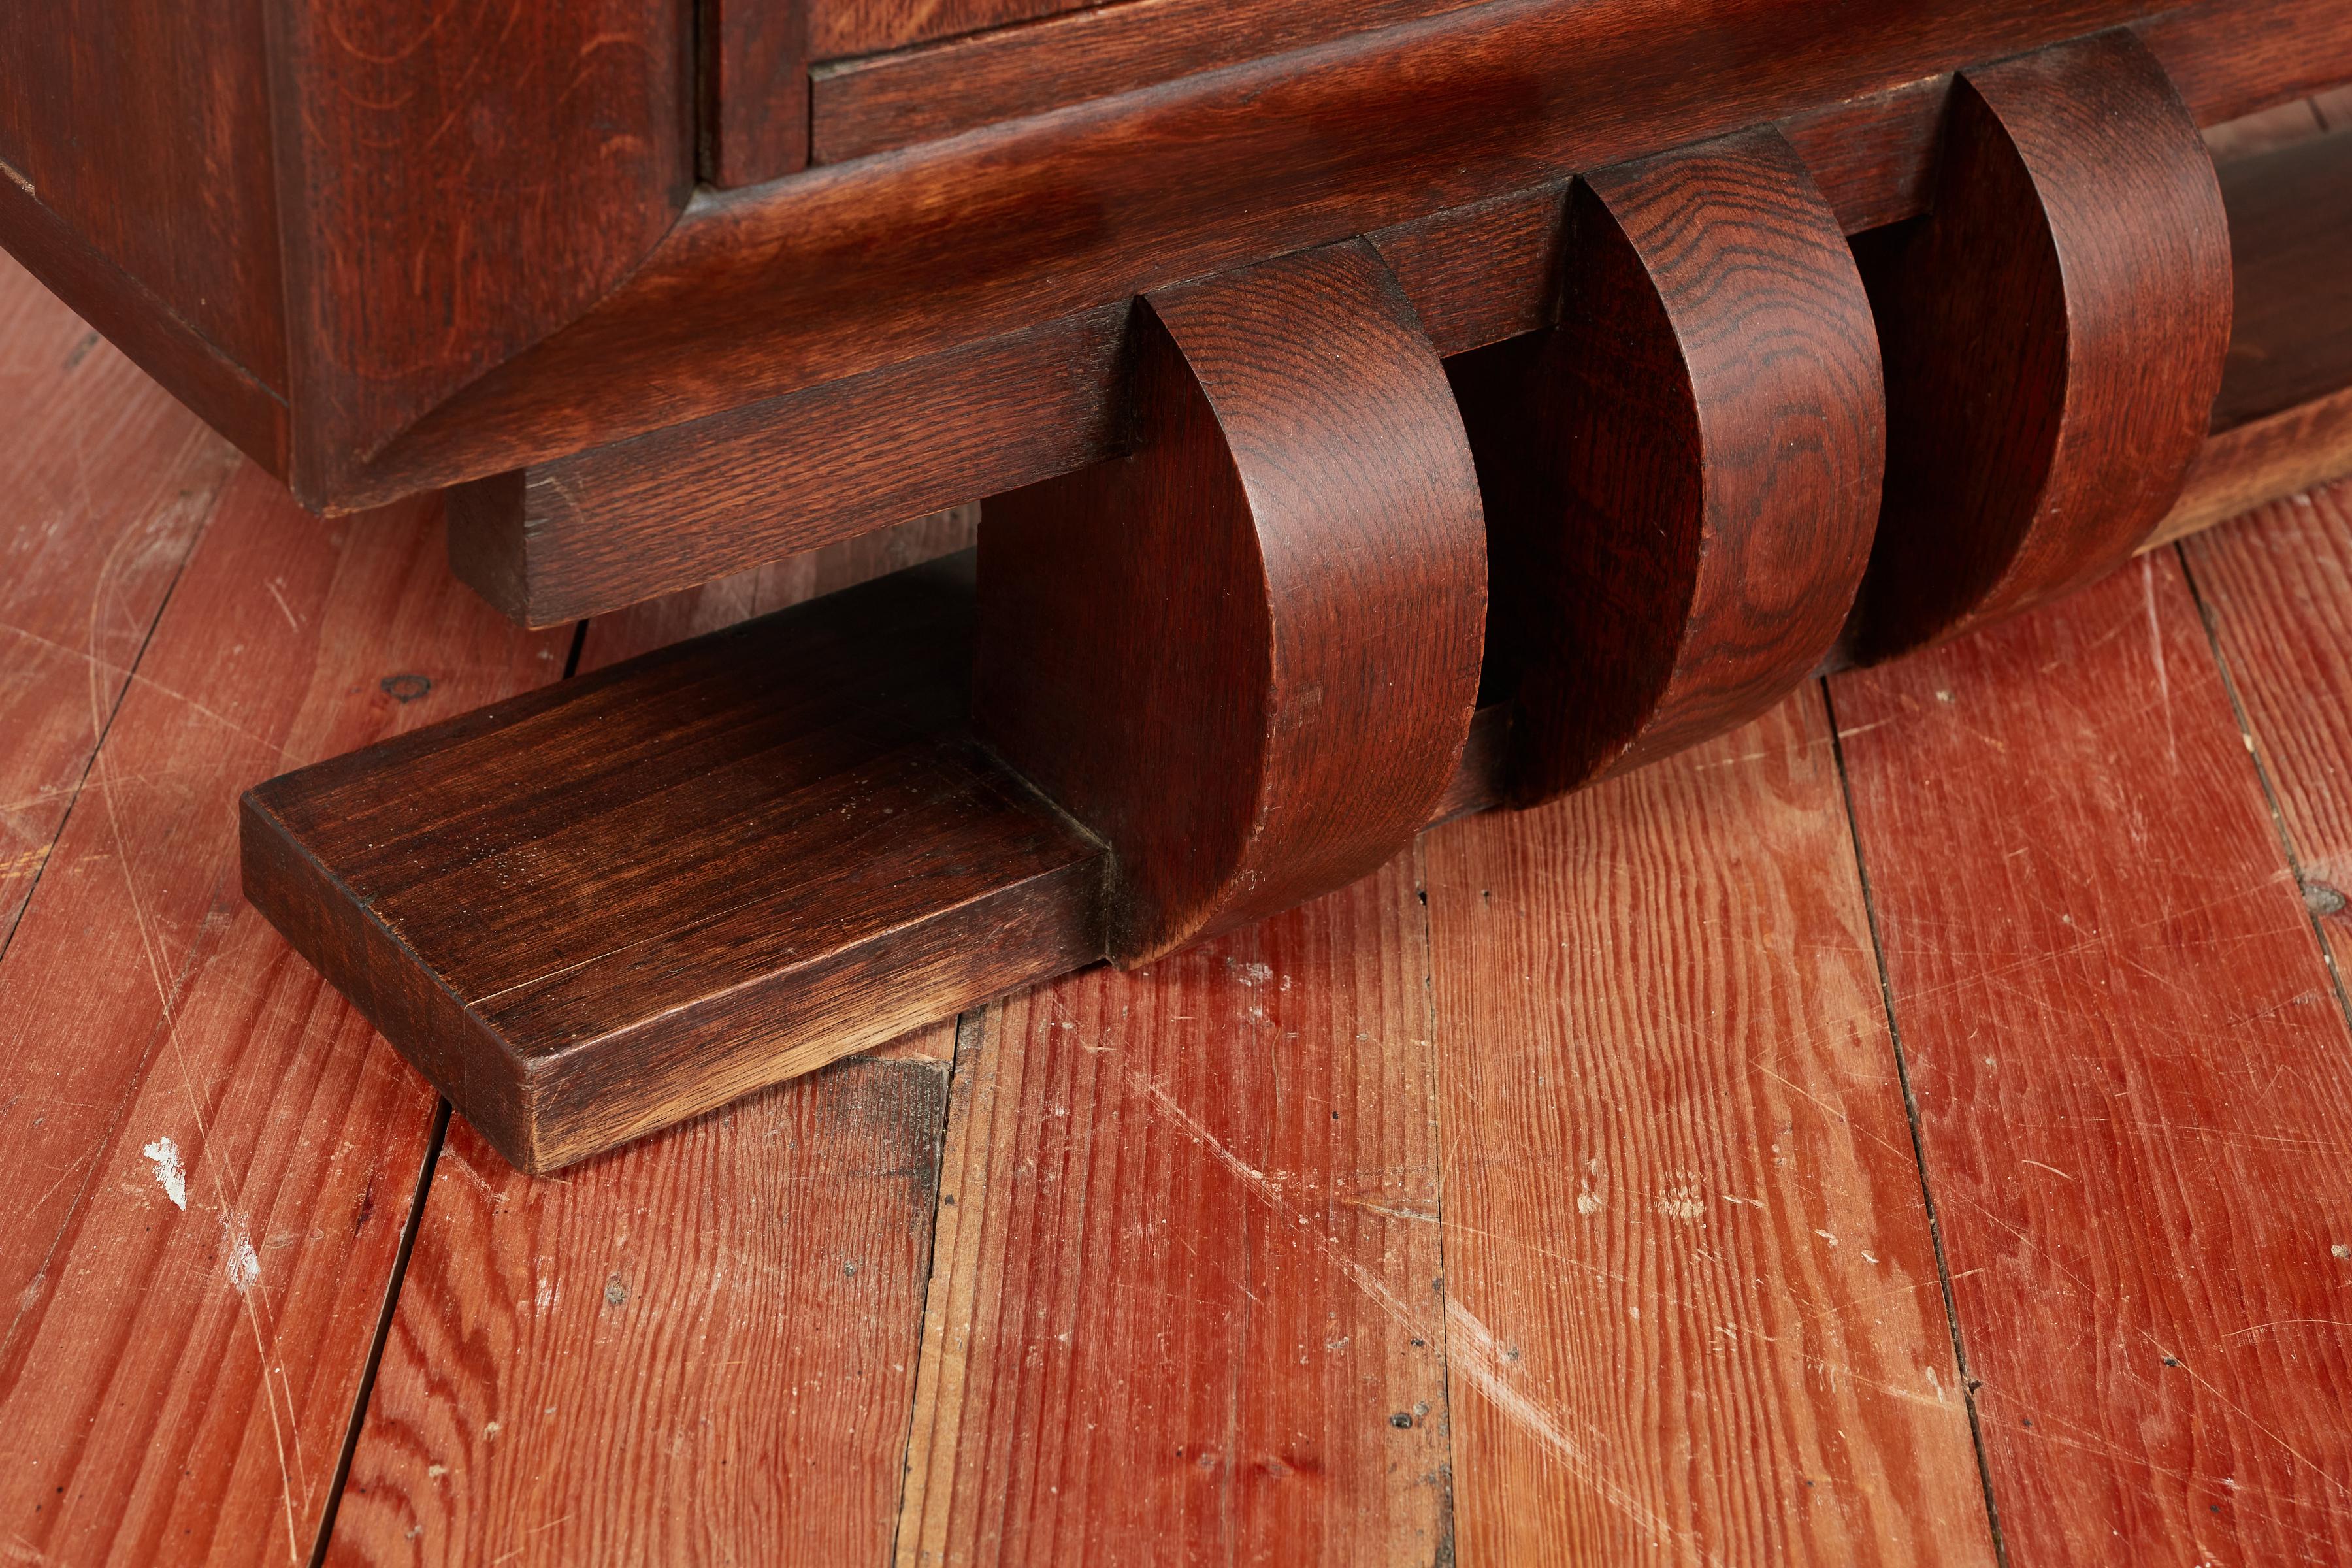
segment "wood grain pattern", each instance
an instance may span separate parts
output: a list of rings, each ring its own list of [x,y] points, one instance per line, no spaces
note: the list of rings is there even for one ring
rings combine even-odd
[[[1536,811],[1464,820],[1424,840],[1443,1123],[1447,1344],[1458,1561],[1465,1563],[1991,1563],[1993,1549],[1839,789],[1832,742],[1817,689],[1810,686],[1755,723],[1673,760]]]
[[[1104,4],[1109,0],[820,0],[812,12],[812,58],[824,60],[899,48],[929,40],[1015,23]]]
[[[699,169],[702,179],[720,188],[754,184],[795,173],[808,162],[810,107],[808,50],[812,3],[819,12],[830,9],[822,0],[697,0],[700,130]]]
[[[44,867],[173,582],[236,463],[235,454],[13,263],[0,258],[0,407],[11,411],[11,441],[0,454],[0,487],[11,511],[0,541],[0,953]]]
[[[2181,553],[2244,714],[2249,735],[2267,774],[2273,801],[2326,941],[2337,944],[2347,926],[2338,896],[2352,886],[2352,799],[2344,776],[2352,727],[2352,482],[2268,505],[2238,525],[2187,542]]]
[[[1962,75],[1951,99],[1934,216],[1862,251],[1885,360],[1888,440],[1885,512],[1846,645],[1858,660],[1882,659],[2080,586],[2129,554],[2168,510],[2209,427],[2230,336],[2228,226],[2212,166],[2188,111],[2154,57],[2129,34],[2116,31]]]
[[[2067,602],[1907,661],[1832,679],[1855,820],[1950,1279],[2001,1533],[2012,1562],[2107,1562],[2118,1545],[2224,1563],[2333,1560],[2352,1548],[2342,1477],[2352,1473],[2352,1441],[2336,1393],[2351,1357],[2344,1217],[2352,1192],[2339,1152],[2352,1142],[2352,1037],[2176,560],[2155,554]]]
[[[1033,26],[968,34],[930,46],[816,68],[811,96],[814,162],[845,161],[1192,73],[1224,67],[1461,7],[1475,0],[1130,0],[1112,5],[1064,0]]]
[[[578,671],[589,674],[631,658],[730,626],[901,570],[971,549],[976,544],[980,508],[968,505],[850,539],[598,617],[588,624],[582,640]]]
[[[1578,183],[1571,202],[1561,322],[1544,339],[1457,361],[1451,373],[1477,458],[1495,562],[1487,686],[1517,697],[1508,793],[1528,805],[1734,727],[1769,707],[1814,668],[1837,637],[1869,556],[1885,445],[1876,339],[1867,299],[1841,231],[1784,139],[1768,130],[1593,174]]]
[[[1393,854],[1427,818],[1459,760],[1478,689],[1486,593],[1486,538],[1472,458],[1436,355],[1378,254],[1360,243],[1315,251],[1147,298],[1136,317],[1137,447],[1130,456],[986,503],[972,716],[979,737],[1109,847],[1106,940],[1120,962],[1141,962],[1355,879]]]
[[[2224,431],[2352,388],[2352,269],[2344,266],[2344,247],[2352,235],[2352,127],[2222,165],[2221,184],[2231,233],[2234,316],[2228,371],[2213,409],[2213,428]]]
[[[247,793],[243,806],[246,892],[518,1167],[547,1171],[1098,956],[1099,851],[968,741],[971,567],[965,557],[898,575],[276,780]]]
[[[699,197],[629,280],[577,319],[425,416],[340,490],[341,502],[478,476],[1013,331],[1236,267],[1559,180],[1564,172],[1606,165],[2134,19],[2147,0],[1930,0],[1851,13],[1746,0],[1662,23],[1646,0],[1507,0],[1431,16],[1381,46],[1342,44],[1191,78],[759,188]],[[2352,22],[2332,0],[2305,0],[2297,44],[2308,57],[2352,55]],[[2242,43],[2233,8],[2208,17],[2202,47]]]
[[[284,212],[285,307],[295,441],[287,479],[309,505],[334,503],[392,437],[471,381],[538,341],[611,291],[650,252],[687,204],[695,171],[687,28],[677,0],[581,0],[556,6],[515,0],[428,13],[394,0],[313,0],[266,6],[278,202]]]
[[[1132,973],[1097,968],[989,1009],[965,1033],[951,1094],[938,1230],[897,1560],[902,1565],[1047,1563],[1423,1563],[1446,1561],[1446,1419],[1426,949],[1408,863],[1402,858],[1339,893]]]
[[[0,185],[69,233],[107,265],[148,290],[158,310],[176,318],[260,384],[284,391],[288,371],[268,98],[262,38],[265,0],[234,0],[192,7],[167,0],[61,0],[56,4],[0,9],[0,77],[10,85],[0,104]]]
[[[850,1061],[548,1181],[520,1176],[463,1122],[455,1122],[438,1164],[326,1559],[336,1564],[530,1564],[708,1561],[878,1565],[887,1560],[896,1515],[930,1238],[947,1069],[934,1061]]]
[[[1124,302],[1028,334],[813,388],[457,488],[451,494],[453,567],[509,616],[534,626],[599,614],[945,507],[1112,457],[1127,440],[1125,349],[1129,305]]]
[[[418,506],[330,531],[289,503],[276,482],[247,467],[226,486],[112,721],[105,744],[0,969],[0,1136],[16,1176],[0,1236],[0,1284],[11,1307],[0,1358],[0,1510],[14,1549],[47,1562],[302,1563],[310,1553],[367,1361],[436,1113],[432,1093],[236,895],[232,804],[240,786],[289,762],[336,752],[556,674],[561,641],[517,634],[446,578],[434,509]],[[132,429],[122,466],[135,473],[141,432]]]
[[[2231,348],[2210,436],[2193,463],[2178,500],[2150,541],[2166,542],[2352,470],[2352,289],[2341,261],[2352,237],[2352,127],[2326,133],[2316,104],[2287,105],[2304,118],[2273,149],[2224,160],[2217,167],[2231,228],[2234,301]]]

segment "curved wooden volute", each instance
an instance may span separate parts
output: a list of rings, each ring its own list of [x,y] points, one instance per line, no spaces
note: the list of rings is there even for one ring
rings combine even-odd
[[[1876,548],[1845,644],[1856,660],[1882,659],[2069,591],[2126,559],[2170,507],[2206,433],[2227,350],[2231,314],[2230,247],[2219,185],[2197,128],[2163,69],[2135,35],[2119,29],[1963,74],[1953,89],[1931,216],[1873,237],[1859,247],[1882,338],[1887,381],[1889,445],[1885,500]]]
[[[1777,132],[1766,129],[1587,175],[1572,192],[1560,322],[1549,332],[1456,362],[1454,374],[1486,494],[1494,568],[1491,687],[1517,696],[1507,793],[1528,805],[1740,723],[1767,708],[1813,669],[1837,637],[1867,559],[1884,458],[1879,365],[1867,300],[1840,227],[1796,155]]]
[[[1112,957],[1135,963],[1342,885],[1373,869],[1411,838],[1449,781],[1466,735],[1480,674],[1486,579],[1485,531],[1474,467],[1437,356],[1391,274],[1369,246],[1351,241],[1149,296],[1137,310],[1133,399],[1139,439],[1133,454],[989,501],[982,531],[974,722],[983,741],[1112,849],[1107,941]]]

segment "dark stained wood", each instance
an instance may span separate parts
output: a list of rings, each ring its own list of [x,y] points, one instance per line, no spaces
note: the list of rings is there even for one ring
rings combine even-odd
[[[928,567],[604,671],[258,787],[245,799],[246,891],[517,1167],[547,1171],[1097,955],[1098,851],[963,738],[971,639],[967,561]]]
[[[0,950],[2,953],[83,784],[165,598],[236,465],[235,454],[16,265],[0,258],[0,407],[9,411],[9,442],[0,452],[0,496],[8,497],[0,575]]]
[[[874,1565],[887,1562],[896,1520],[930,1243],[947,1070],[939,1061],[855,1061],[802,1079],[551,1181],[520,1176],[471,1129],[455,1121],[438,1163],[325,1560],[335,1564],[557,1564],[711,1561]]]
[[[1439,1078],[1455,1555],[1461,1563],[1787,1563],[1989,1564],[1994,1560],[1969,1425],[1821,697],[1811,686],[1758,721],[1673,760],[1544,808],[1452,824],[1423,841]]]
[[[951,1094],[938,1230],[897,1558],[900,1564],[1087,1563],[1417,1563],[1448,1562],[1447,1420],[1433,1037],[1422,913],[1404,857],[1326,899],[1132,973],[1099,967],[992,1007],[966,1026]]]
[[[601,613],[1105,458],[1118,449],[1127,433],[1124,349],[1129,306],[1123,304],[1024,334],[1017,343],[992,343],[813,388],[464,486],[451,491],[452,564],[459,574],[512,618],[539,626]]]
[[[2352,1350],[2343,1306],[2351,1180],[2337,1152],[2352,1144],[2352,1038],[2177,561],[2153,554],[2066,603],[1883,669],[1834,677],[1832,687],[1896,1029],[1903,1048],[2000,1529],[2011,1563],[2104,1562],[2124,1548],[2224,1563],[2331,1561],[2352,1550],[2341,1478],[2352,1472],[2352,1438],[2337,1394]]]
[[[1856,234],[1923,213],[1931,208],[1936,157],[1953,77],[1941,73],[1876,96],[1807,110],[1784,119],[1778,127],[1796,151],[1847,233]]]
[[[288,374],[268,95],[262,43],[265,0],[225,0],[194,7],[169,0],[55,0],[0,9],[0,231],[13,250],[34,226],[50,224],[92,254],[76,279],[99,295],[112,291],[101,273],[135,279],[153,303],[139,314],[167,314],[260,385],[284,391]],[[76,295],[85,316],[113,332],[112,321]]]
[[[2228,371],[2213,410],[2213,428],[2231,429],[2352,388],[2352,267],[2346,266],[2346,245],[2352,240],[2352,129],[2345,129],[2220,167],[2232,238],[2235,314]]]
[[[2145,0],[1936,0],[1851,12],[1740,0],[1667,24],[1645,4],[1509,0],[1464,8],[1372,37],[1389,44],[1198,76],[751,190],[699,198],[628,281],[566,326],[421,418],[331,497],[341,502],[503,470],[819,383],[1013,332],[1192,279],[1542,184],[1577,169],[1603,166],[2040,46],[2145,14]],[[2333,1],[2308,0],[2294,23],[2306,56],[2352,58],[2352,20]],[[2197,38],[2218,53],[2244,43],[2233,9],[2221,6]]]
[[[397,431],[610,293],[655,247],[688,201],[696,170],[685,6],[677,0],[587,0],[421,10],[394,0],[310,0],[267,6],[277,192],[284,225],[285,307],[295,439],[287,478],[311,505],[336,500]]]
[[[586,674],[646,653],[971,548],[976,543],[980,508],[970,505],[920,518],[633,606],[621,614],[599,616],[588,624],[582,640],[578,670]]]
[[[1882,659],[2063,593],[2108,571],[2147,537],[2173,502],[2208,428],[2231,333],[2228,227],[2213,168],[2189,113],[2153,56],[2129,34],[2116,31],[1962,75],[1950,98],[1934,215],[1862,250],[1885,354],[1888,443],[1884,517],[1846,643],[1856,659]]]
[[[1487,685],[1518,700],[1507,793],[1528,805],[1738,725],[1771,705],[1815,668],[1838,634],[1870,553],[1885,450],[1877,345],[1867,298],[1843,235],[1787,142],[1769,129],[1597,173],[1579,182],[1570,201],[1561,322],[1546,336],[1456,361],[1454,371],[1488,511],[1494,580]]]
[[[1129,456],[989,501],[983,514],[973,714],[981,739],[1109,847],[1107,942],[1121,962],[1141,962],[1355,879],[1391,857],[1427,818],[1460,758],[1479,682],[1486,593],[1486,538],[1472,458],[1439,362],[1392,275],[1370,247],[1360,243],[1318,250],[1146,298],[1135,316],[1137,449]]]
[[[812,0],[812,58],[824,60],[895,49],[957,34],[990,28],[1108,3],[1116,0]]]
[[[2217,167],[2231,227],[2235,299],[2231,350],[2210,436],[2190,469],[2179,499],[2151,538],[2168,542],[2352,470],[2352,289],[2343,259],[2352,247],[2352,128],[2327,134],[2294,136],[2271,151],[2223,161]],[[2315,105],[2294,104],[2307,129],[2320,122]]]
[[[1461,7],[1475,0],[1131,0],[1112,4],[1015,2],[1056,13],[1035,25],[974,33],[922,47],[818,67],[812,90],[814,162],[835,163],[1186,75],[1244,62]]]
[[[563,641],[520,635],[446,577],[435,508],[414,506],[329,530],[296,508],[275,481],[247,467],[228,481],[113,717],[101,752],[0,967],[0,1133],[16,1194],[0,1231],[0,1287],[10,1308],[0,1352],[0,1528],[18,1555],[53,1563],[301,1563],[310,1552],[370,1353],[436,1112],[435,1096],[237,896],[232,804],[239,788],[289,762],[335,752],[558,674]],[[171,450],[172,423],[152,417],[113,430],[86,420],[93,485],[112,467],[136,476],[145,442]]]
[[[825,10],[824,0],[698,0],[698,86],[701,120],[700,174],[705,180],[722,188],[759,183],[797,172],[808,162],[810,101],[807,55],[810,5]]]

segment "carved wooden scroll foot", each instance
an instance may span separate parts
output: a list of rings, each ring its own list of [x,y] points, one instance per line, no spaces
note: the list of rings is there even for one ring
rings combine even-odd
[[[1572,192],[1560,324],[1543,337],[1460,363],[1456,373],[1491,515],[1495,586],[1490,682],[1517,698],[1505,792],[1527,805],[1746,721],[1805,678],[1837,636],[1868,557],[1884,457],[1878,357],[1866,297],[1836,221],[1788,144],[1769,130],[1588,175]]]
[[[1864,247],[1864,268],[1880,327],[1887,380],[1888,451],[1885,516],[1845,646],[1859,661],[1884,658],[2055,596],[2095,578],[2127,556],[2170,507],[2207,433],[2231,336],[2230,239],[2219,184],[2196,127],[2161,67],[2135,35],[2118,30],[1962,74],[1952,93],[1931,215]]]

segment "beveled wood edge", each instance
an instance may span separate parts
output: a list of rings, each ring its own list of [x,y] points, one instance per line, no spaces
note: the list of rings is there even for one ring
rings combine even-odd
[[[1054,274],[1050,289],[1019,280],[1019,271],[986,279],[986,315],[942,309],[933,280],[910,272],[904,301],[893,287],[872,288],[854,348],[798,361],[784,336],[759,386],[727,380],[688,390],[696,375],[665,375],[667,403],[599,389],[600,365],[618,342],[656,351],[641,371],[702,362],[756,318],[762,332],[786,335],[803,310],[828,316],[843,304],[817,284],[774,281],[838,275],[839,268],[791,262],[795,245],[824,250],[842,224],[893,226],[892,190],[914,195],[935,180],[966,180],[975,201],[1088,134],[1147,135],[1169,111],[1238,91],[1255,100],[1286,77],[1245,64],[874,158],[817,168],[764,185],[698,195],[646,264],[602,301],[398,433],[387,433],[369,461],[330,486],[306,488],[299,499],[323,511],[343,511],[560,456],[960,345],[956,335],[997,336],[1276,253],[1423,222],[1565,180],[1575,160],[1544,173],[1533,186],[1509,175],[1478,192],[1432,189],[1425,212],[1378,217],[1329,202],[1257,244],[1189,242],[1164,262],[1121,263],[1115,279],[1037,261]],[[2131,25],[2175,75],[2200,123],[2213,123],[2352,77],[2352,21],[2324,0],[2271,0],[2251,20],[2243,0],[2209,0],[2168,11],[2121,2],[2093,26]],[[1815,105],[1787,101],[1606,152],[1611,163],[1759,124],[1855,111],[1843,136],[1870,122],[1864,105],[1910,126],[1924,123],[1921,81],[1975,62],[1955,58],[1893,67],[1855,98]],[[1837,211],[1879,223],[1901,215],[1932,147],[1905,146],[1891,200],[1822,182]],[[1459,11],[1284,58],[1285,69],[1310,74],[1328,68],[1326,53],[1377,51],[1388,33],[1438,36],[1482,23]],[[517,417],[549,386],[586,387],[604,406],[580,406],[561,431]],[[719,306],[746,284],[713,281],[710,268],[759,279],[763,312],[754,317]],[[2087,29],[2055,22],[2028,44],[2061,41]],[[1790,123],[1791,140],[1826,146],[1838,138]],[[732,324],[717,338],[680,315]],[[1414,300],[1426,319],[1446,318],[1428,299]],[[776,288],[814,289],[797,304]],[[749,271],[730,259],[754,255],[763,263]]]
[[[290,413],[281,394],[255,377],[140,280],[90,247],[38,198],[37,193],[0,165],[0,246],[157,383],[262,468],[281,477],[286,470]]]

